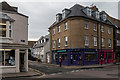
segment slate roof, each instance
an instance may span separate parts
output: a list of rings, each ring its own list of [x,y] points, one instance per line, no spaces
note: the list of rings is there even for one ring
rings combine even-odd
[[[46,45],[47,42],[49,42],[49,40],[46,42],[42,43],[38,43],[34,46],[32,47],[35,48],[42,47]],[[37,41],[40,41],[45,38],[45,39],[49,39],[49,35],[44,35],[46,36],[41,36],[39,40]]]
[[[5,12],[9,13],[18,14],[28,18],[29,17],[25,15],[20,13],[15,9],[13,9],[18,7],[15,7],[11,6],[6,2],[4,1],[0,3],[0,12]]]
[[[97,21],[101,21],[92,16],[87,16],[83,11],[83,9],[87,8],[83,6],[78,4],[76,4],[68,10],[70,10],[70,13],[66,16],[67,17],[63,19],[57,23],[56,20],[49,28],[49,29],[57,24],[62,21],[68,18],[73,17],[82,17],[90,19]],[[102,22],[110,25],[112,25],[111,22],[110,23],[107,19],[106,22]]]
[[[1,14],[0,12],[0,19],[3,20],[7,20],[12,22],[15,21],[15,20],[10,17],[6,14]]]

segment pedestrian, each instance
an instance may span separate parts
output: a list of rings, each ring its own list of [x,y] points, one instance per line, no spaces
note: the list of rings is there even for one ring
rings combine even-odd
[[[79,60],[80,60],[80,64],[82,67],[82,57],[80,55]]]
[[[59,61],[60,66],[61,68],[61,64],[62,60],[60,56]]]

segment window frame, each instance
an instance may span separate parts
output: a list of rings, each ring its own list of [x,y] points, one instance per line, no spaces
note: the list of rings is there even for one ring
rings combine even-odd
[[[65,41],[64,46],[68,46],[68,37],[66,35],[64,38],[64,43]]]
[[[84,38],[84,45],[87,46],[89,45],[89,39],[87,35],[85,35]]]
[[[60,46],[60,38],[58,38],[58,49]]]
[[[97,25],[98,24],[94,23],[93,30],[96,31],[97,31]],[[96,28],[95,29],[95,27],[96,27]]]
[[[85,21],[84,24],[84,29],[88,29],[88,21]]]
[[[97,46],[97,37],[94,37],[94,46]]]
[[[67,30],[68,29],[68,25],[66,21],[64,24],[64,30]]]
[[[111,39],[108,39],[108,46],[111,47]]]

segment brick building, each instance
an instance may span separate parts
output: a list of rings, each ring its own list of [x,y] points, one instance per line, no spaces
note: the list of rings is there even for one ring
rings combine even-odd
[[[104,12],[99,12],[98,8],[95,7],[97,6],[89,7],[85,7],[78,4],[75,4],[74,6],[69,9],[66,9],[62,10],[62,13],[58,13],[56,16],[56,21],[49,27],[50,41],[50,48],[51,58],[51,62],[57,64],[59,63],[59,58],[62,58],[62,64],[67,65],[82,65],[97,64],[102,62],[104,64],[113,62],[113,56],[114,58],[113,51],[113,29],[114,25],[112,24],[110,20],[107,19],[106,14],[102,13]]]

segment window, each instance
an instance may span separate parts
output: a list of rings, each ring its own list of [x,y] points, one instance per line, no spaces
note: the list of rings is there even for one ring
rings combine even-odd
[[[117,33],[120,34],[120,30],[117,30]]]
[[[111,34],[111,28],[109,26],[108,30],[108,34]]]
[[[103,14],[103,21],[106,21],[106,16],[107,18],[106,14]]]
[[[9,37],[11,37],[11,23],[10,21],[9,30]]]
[[[112,53],[108,53],[108,59],[112,59]]]
[[[64,29],[67,30],[67,23],[68,22],[64,23]]]
[[[52,32],[54,36],[55,33],[55,29],[54,28]]]
[[[2,22],[0,25],[0,37],[6,37],[6,23],[3,24]]]
[[[60,26],[58,26],[58,32],[60,32]]]
[[[53,55],[53,59],[54,61],[57,60],[57,53],[54,53]]]
[[[97,31],[97,24],[94,24],[94,31]]]
[[[15,50],[9,49],[0,49],[0,62],[2,66],[15,66]]]
[[[97,37],[94,37],[94,46],[97,46]]]
[[[59,53],[59,58],[60,56],[63,61],[67,60],[67,53]]]
[[[84,28],[87,29],[88,29],[88,21],[85,21],[85,23]]]
[[[99,15],[100,16],[98,11],[96,11],[96,18],[99,19]]]
[[[88,36],[84,36],[85,44],[85,46],[88,46],[89,45]]]
[[[87,8],[87,15],[90,16],[91,16],[91,9],[89,8]]]
[[[104,40],[106,39],[102,38],[102,47],[104,47]]]
[[[60,38],[58,38],[58,47],[60,47]]]
[[[55,40],[53,40],[53,48],[55,48]]]
[[[108,42],[110,48],[111,46],[111,39],[108,39]]]
[[[104,32],[104,26],[102,24],[101,28],[101,32]]]
[[[89,61],[90,60],[96,60],[96,53],[94,52],[85,52],[85,60]]]
[[[120,40],[117,40],[117,46],[120,46]]]
[[[65,46],[68,46],[68,37],[64,37],[65,42]]]

